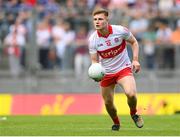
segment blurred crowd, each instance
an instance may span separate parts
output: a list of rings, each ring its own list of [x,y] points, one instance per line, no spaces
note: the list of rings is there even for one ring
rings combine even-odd
[[[124,25],[134,34],[138,41],[140,46],[143,63],[143,67],[147,69],[175,69],[175,53],[176,47],[180,46],[180,0],[5,0],[0,0],[0,61],[3,56],[8,56],[9,67],[11,72],[14,76],[18,76],[22,70],[26,70],[27,64],[27,56],[31,57],[32,56],[27,54],[29,49],[32,45],[30,43],[33,33],[33,29],[37,30],[35,35],[37,47],[38,61],[41,69],[46,70],[58,69],[63,70],[69,69],[74,70],[77,76],[87,73],[86,71],[90,64],[88,49],[88,37],[93,29],[91,13],[95,6],[101,6],[110,10],[110,23]],[[34,27],[32,18],[35,16],[36,25]],[[131,55],[130,47],[128,48],[130,57]]]

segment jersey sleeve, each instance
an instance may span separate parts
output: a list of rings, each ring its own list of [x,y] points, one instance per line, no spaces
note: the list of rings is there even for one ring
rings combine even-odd
[[[88,41],[89,52],[90,54],[94,54],[97,53],[96,44],[95,38],[92,37],[94,36],[90,36],[89,40]]]
[[[123,39],[128,40],[129,38],[132,34],[129,30],[129,29],[123,26],[118,26],[118,29],[119,33]]]

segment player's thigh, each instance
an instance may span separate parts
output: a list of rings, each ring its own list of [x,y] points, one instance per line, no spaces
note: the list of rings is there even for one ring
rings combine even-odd
[[[113,84],[107,87],[102,87],[101,85],[101,93],[103,98],[106,104],[107,103],[112,103],[114,98],[114,90],[115,84]]]
[[[136,89],[137,91],[136,87],[136,83],[134,77],[135,76],[125,76],[127,77],[123,77],[123,78],[118,80],[117,83],[121,85],[122,89],[123,88],[126,95],[132,97],[130,96],[135,96],[136,94]]]

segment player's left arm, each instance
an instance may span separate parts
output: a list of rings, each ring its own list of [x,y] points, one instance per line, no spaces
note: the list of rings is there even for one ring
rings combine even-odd
[[[130,37],[126,40],[129,44],[130,43],[132,50],[133,54],[132,65],[134,72],[137,73],[140,71],[141,67],[139,61],[139,45],[135,37],[131,34]]]

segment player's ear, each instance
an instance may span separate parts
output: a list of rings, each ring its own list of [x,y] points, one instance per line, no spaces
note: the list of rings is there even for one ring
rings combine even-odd
[[[106,21],[109,22],[109,18],[107,16]]]

